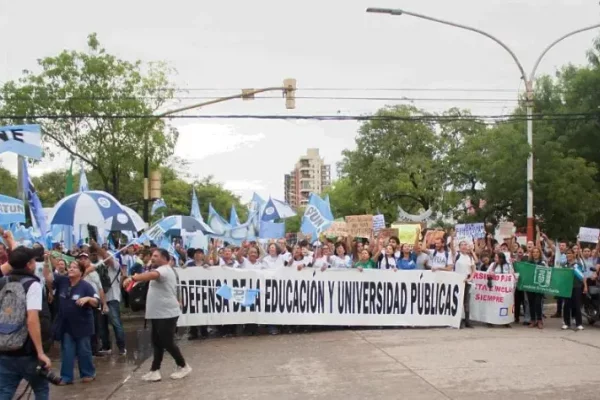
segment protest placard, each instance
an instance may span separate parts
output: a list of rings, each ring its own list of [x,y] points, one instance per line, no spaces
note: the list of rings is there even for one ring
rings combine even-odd
[[[324,231],[324,235],[327,237],[343,237],[348,236],[348,230],[347,223],[344,221],[334,221],[326,231]]]
[[[385,218],[383,214],[373,215],[373,231],[376,236],[377,234],[380,230],[385,228]]]
[[[464,292],[463,276],[452,272],[440,274],[429,271],[405,271],[400,274],[393,271],[364,270],[362,273],[351,269],[316,271],[310,268],[300,271],[290,268],[271,270],[244,270],[229,268],[214,267],[210,268],[187,268],[179,271],[181,293],[182,313],[178,320],[178,326],[221,325],[238,324],[286,325],[398,326],[446,326],[459,327],[460,323]],[[249,305],[242,306],[242,292],[237,300],[233,295],[229,301],[216,293],[224,285],[228,285],[232,291],[259,289],[258,298]]]
[[[346,216],[345,219],[347,223],[348,234],[353,237],[370,238],[372,234],[373,228],[373,215],[358,215],[356,216]]]
[[[514,322],[514,299],[515,279],[512,274],[495,274],[490,286],[488,283],[488,274],[483,272],[476,272],[471,285],[470,296],[470,320],[475,321],[498,325],[506,325]]]
[[[386,229],[382,229],[378,232],[377,237],[378,239],[382,239],[386,242],[392,237],[398,237],[398,229],[394,228],[384,228]]]
[[[597,244],[600,234],[600,229],[592,228],[580,227],[579,234],[578,238],[580,242],[593,243]]]
[[[418,222],[413,224],[393,224],[392,227],[398,230],[398,238],[400,239],[400,243],[407,244],[412,247],[420,234],[421,226]]]
[[[498,238],[502,240],[504,239],[511,238],[514,234],[515,230],[514,229],[514,223],[512,222],[500,222],[498,226],[498,229],[497,234]]]
[[[483,223],[473,223],[471,224],[457,224],[455,227],[456,238],[463,238],[480,239],[485,238],[485,228]]]
[[[445,232],[442,230],[428,230],[425,235],[425,239],[427,247],[430,247],[435,244],[436,239],[438,239],[438,238],[443,240],[445,236]]]

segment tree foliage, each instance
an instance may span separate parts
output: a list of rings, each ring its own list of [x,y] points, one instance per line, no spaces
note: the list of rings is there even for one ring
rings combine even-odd
[[[169,80],[170,69],[163,63],[152,63],[145,65],[140,61],[130,62],[110,54],[102,47],[95,33],[88,36],[87,51],[64,51],[55,56],[38,60],[40,72],[35,73],[26,69],[19,80],[6,82],[1,88],[0,115],[14,117],[8,123],[30,122],[43,124],[46,155],[52,156],[57,148],[72,157],[82,161],[96,172],[102,184],[101,188],[120,198],[121,188],[129,175],[143,170],[144,155],[147,149],[151,160],[157,164],[172,155],[178,132],[163,121],[148,117],[167,104],[173,96],[173,90]],[[113,116],[125,116],[128,118],[117,118]]]
[[[358,132],[355,150],[345,150],[341,164],[343,176],[329,191],[332,207],[341,215],[372,213],[381,210],[389,221],[395,220],[398,204],[411,213],[431,207],[440,215],[453,217],[459,222],[495,222],[505,219],[513,221],[520,227],[525,227],[527,190],[526,173],[527,158],[530,150],[526,138],[526,121],[517,117],[526,113],[522,103],[514,111],[515,117],[492,125],[473,119],[466,110],[450,109],[435,123],[429,118],[420,118],[428,113],[411,106],[390,106],[378,111],[377,116],[393,116],[401,120],[373,120],[363,123]],[[589,66],[568,65],[560,69],[554,77],[540,77],[536,83],[535,113],[549,116],[534,119],[534,208],[537,221],[547,233],[556,237],[573,238],[581,226],[600,226],[600,152],[595,148],[600,139],[600,37],[588,53]],[[467,200],[473,207],[467,210]]]

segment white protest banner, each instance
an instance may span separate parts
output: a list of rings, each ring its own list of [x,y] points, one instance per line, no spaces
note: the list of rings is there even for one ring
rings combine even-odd
[[[491,289],[488,285],[488,274],[484,272],[476,272],[473,279],[470,292],[470,320],[499,325],[505,325],[514,322],[514,294],[516,282],[515,277],[511,274],[496,274],[493,279]]]
[[[452,272],[408,271],[397,272],[389,271],[365,270],[361,272],[355,269],[318,271],[310,268],[300,271],[290,268],[282,268],[274,270],[245,270],[220,267],[206,268],[186,268],[178,271],[181,290],[182,314],[178,321],[179,326],[219,325],[236,324],[291,325],[400,326],[445,326],[460,327],[464,290],[463,277]],[[259,294],[254,305],[246,307],[234,301],[225,299],[215,293],[223,284],[234,288],[259,289]]]
[[[474,239],[481,239],[485,238],[485,228],[483,223],[473,223],[471,224],[457,224],[455,227],[456,237],[457,239],[462,237]]]
[[[600,229],[592,228],[580,227],[579,234],[578,238],[580,242],[593,243],[598,243],[599,235],[600,237]]]
[[[385,228],[385,217],[383,214],[373,215],[373,220],[372,225],[374,234],[377,235],[380,230]]]
[[[38,160],[42,159],[42,149],[40,125],[18,125],[14,126],[0,126],[0,153],[7,152],[12,152],[22,156]]]

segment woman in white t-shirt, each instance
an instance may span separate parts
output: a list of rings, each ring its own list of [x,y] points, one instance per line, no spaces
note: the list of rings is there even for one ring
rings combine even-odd
[[[295,245],[292,252],[292,257],[290,261],[289,266],[296,269],[300,271],[301,270],[307,267],[312,267],[312,263],[308,262],[311,261],[305,257],[301,247],[297,245]]]
[[[489,267],[487,272],[490,274],[515,274],[512,265],[507,261],[505,253],[501,252],[497,252],[494,257],[494,261]]]
[[[331,268],[351,268],[352,264],[351,257],[347,255],[345,244],[341,242],[335,243],[335,254],[330,257]]]
[[[454,263],[454,272],[461,275],[464,279],[465,285],[464,300],[463,304],[464,310],[464,327],[468,328],[472,328],[470,321],[470,311],[469,307],[471,282],[476,270],[476,259],[473,252],[466,241],[461,241],[459,244],[459,252]]]
[[[247,256],[242,259],[240,263],[240,268],[250,270],[256,270],[265,269],[265,265],[262,260],[259,259],[259,249],[255,246],[250,246],[247,251]]]
[[[318,268],[322,271],[324,271],[330,267],[330,250],[328,246],[323,246],[316,249],[314,256],[314,262],[313,264],[314,268]]]
[[[285,262],[280,252],[279,247],[274,243],[270,243],[267,249],[268,254],[263,257],[262,261],[265,266],[265,268],[270,269],[274,269],[284,267]]]
[[[397,260],[395,256],[395,251],[393,245],[389,244],[387,246],[380,250],[380,254],[377,256],[377,265],[378,269],[396,269]]]

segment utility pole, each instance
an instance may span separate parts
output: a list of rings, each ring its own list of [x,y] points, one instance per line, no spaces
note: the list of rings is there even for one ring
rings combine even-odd
[[[289,78],[284,80],[282,86],[262,88],[263,89],[243,89],[241,93],[187,106],[167,111],[156,115],[153,124],[159,119],[180,113],[189,110],[201,108],[210,105],[224,102],[236,99],[252,100],[256,94],[274,91],[282,91],[284,97],[286,101],[286,109],[295,109],[296,79]],[[147,223],[151,219],[149,214],[151,201],[149,179],[150,162],[149,158],[148,132],[151,127],[145,131],[144,140],[144,152],[145,156],[144,161],[144,184],[143,191],[144,197],[143,218]]]
[[[368,8],[365,12],[372,13],[381,13],[396,16],[406,15],[474,32],[487,37],[497,43],[508,52],[515,62],[525,84],[526,90],[527,138],[529,149],[529,154],[527,162],[527,237],[529,241],[534,240],[535,230],[533,196],[533,183],[534,179],[533,172],[533,117],[534,95],[534,82],[537,69],[541,61],[548,51],[556,45],[566,39],[576,34],[598,28],[600,28],[600,23],[575,30],[560,37],[548,45],[538,57],[530,74],[528,76],[519,59],[509,46],[491,34],[477,28],[400,9],[378,8]]]

